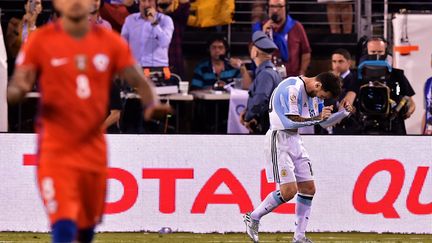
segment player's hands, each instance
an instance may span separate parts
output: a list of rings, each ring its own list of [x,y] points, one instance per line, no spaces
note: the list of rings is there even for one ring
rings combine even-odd
[[[322,111],[320,115],[321,119],[324,120],[328,119],[330,117],[331,113],[333,110],[333,105],[329,106],[325,106]]]
[[[146,108],[144,112],[144,118],[147,122],[148,121],[152,119],[159,119],[163,118],[168,114],[172,112],[172,108],[169,105],[165,104],[155,104],[157,105],[153,105]]]

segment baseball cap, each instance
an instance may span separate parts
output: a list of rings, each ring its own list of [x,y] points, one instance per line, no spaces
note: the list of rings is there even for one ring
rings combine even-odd
[[[262,51],[270,54],[271,53],[278,48],[272,40],[262,31],[257,31],[253,33],[252,38],[253,45],[254,45]]]

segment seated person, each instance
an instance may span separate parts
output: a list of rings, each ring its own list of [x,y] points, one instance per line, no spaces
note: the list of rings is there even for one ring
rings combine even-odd
[[[236,78],[250,79],[247,69],[240,59],[236,58],[227,58],[226,56],[229,48],[226,39],[222,36],[217,35],[212,37],[208,42],[210,57],[203,60],[195,66],[194,75],[191,84],[191,89],[195,90],[202,89],[212,89],[216,84],[218,89],[223,89],[224,84],[231,83],[235,77]]]

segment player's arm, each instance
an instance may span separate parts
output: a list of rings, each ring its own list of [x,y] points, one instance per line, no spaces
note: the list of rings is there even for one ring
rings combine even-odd
[[[287,118],[294,122],[303,122],[314,121],[321,120],[319,116],[317,116],[310,118],[305,118],[298,115],[288,115]]]
[[[297,115],[291,114],[286,114],[285,116],[287,117],[287,121],[285,124],[285,128],[288,129],[297,129],[303,127],[316,125],[330,117],[332,109],[333,109],[332,106],[328,106],[323,108],[323,110],[320,115],[315,117],[309,118],[301,117],[300,115],[296,114]]]
[[[34,69],[27,67],[18,67],[15,72],[9,85],[7,89],[7,99],[9,104],[16,104],[24,100],[26,93],[31,91],[36,79],[36,72]]]
[[[145,78],[141,71],[139,67],[135,66],[129,66],[122,71],[121,75],[130,85],[136,89],[138,94],[140,95],[142,104],[145,109],[144,118],[149,121],[152,117],[159,118],[163,116],[171,111],[171,109],[168,105],[160,103],[158,96],[157,96],[153,85],[149,79]]]
[[[302,117],[298,115],[287,115],[288,119],[289,119],[294,122],[302,122],[315,121],[319,121],[327,119],[329,116],[330,118],[331,113],[333,110],[333,106],[331,105],[332,106],[327,106],[323,108],[322,112],[317,116],[309,118]]]

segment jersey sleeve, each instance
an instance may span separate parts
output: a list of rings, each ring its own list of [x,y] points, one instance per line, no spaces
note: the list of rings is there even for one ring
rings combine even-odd
[[[114,72],[118,73],[125,69],[125,68],[133,66],[137,63],[136,62],[131,52],[129,47],[124,39],[123,39],[119,36],[115,36],[115,40],[114,67]]]
[[[27,41],[22,45],[15,62],[16,68],[29,68],[34,70],[38,70],[41,66],[40,55],[38,55],[38,43],[40,43],[39,33],[37,32],[36,32],[29,36],[29,37]]]
[[[281,103],[283,108],[284,115],[300,115],[299,108],[299,101],[302,97],[299,97],[299,90],[295,87],[291,86],[287,88],[285,95],[281,95],[280,99],[281,98],[283,98],[283,99]]]

